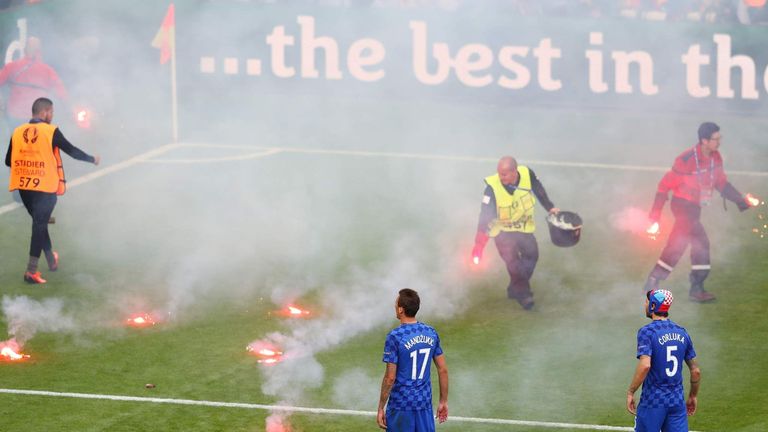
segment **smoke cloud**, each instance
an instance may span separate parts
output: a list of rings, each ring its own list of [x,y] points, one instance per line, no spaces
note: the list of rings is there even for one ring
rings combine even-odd
[[[39,301],[23,296],[13,298],[8,296],[3,296],[2,303],[3,315],[8,327],[8,333],[22,346],[38,332],[71,332],[77,329],[75,318],[65,312],[63,299],[49,298]]]

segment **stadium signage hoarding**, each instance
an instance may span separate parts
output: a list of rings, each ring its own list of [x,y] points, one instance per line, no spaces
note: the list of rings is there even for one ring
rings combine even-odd
[[[176,9],[179,95],[182,108],[191,88],[215,110],[233,96],[257,96],[265,91],[286,93],[341,94],[396,98],[429,98],[466,103],[503,103],[576,108],[763,113],[768,97],[768,33],[755,27],[608,19],[603,20],[524,17],[475,13],[471,14],[383,9],[304,7],[300,9],[273,5],[214,2],[201,4],[179,4]],[[0,13],[2,47],[7,58],[19,52],[19,40],[25,31],[30,34],[53,33],[45,49],[64,54],[75,47],[85,32],[104,42],[103,51],[114,56],[129,56],[118,43],[126,36],[115,34],[122,26],[109,26],[110,21],[133,20],[131,39],[144,37],[147,54],[132,56],[132,68],[158,67],[149,42],[163,13],[163,5],[112,4],[95,9],[88,2],[75,1],[63,6],[54,1]],[[25,19],[29,28],[22,29],[19,19]]]

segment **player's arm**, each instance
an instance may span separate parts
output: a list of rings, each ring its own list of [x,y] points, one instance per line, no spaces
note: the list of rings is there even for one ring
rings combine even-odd
[[[397,368],[397,364],[393,363],[386,363],[386,367],[381,387],[380,399],[378,407],[377,418],[377,422],[380,428],[387,429],[385,411],[385,407],[396,378]]]
[[[627,392],[627,409],[631,414],[636,415],[636,407],[634,395],[645,379],[651,367],[651,358],[647,355],[640,355],[635,372]]]
[[[437,369],[439,382],[439,402],[437,411],[437,415],[439,423],[442,423],[446,421],[448,417],[448,392],[449,382],[447,365],[444,354],[439,354],[441,355],[435,356],[433,360]]]
[[[686,363],[690,371],[690,387],[688,399],[686,403],[687,411],[687,415],[692,415],[695,413],[697,406],[697,395],[699,390],[701,377],[701,371],[695,358],[686,360]]]

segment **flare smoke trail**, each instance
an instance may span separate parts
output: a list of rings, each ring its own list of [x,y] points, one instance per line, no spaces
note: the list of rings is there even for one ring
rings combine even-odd
[[[463,287],[466,278],[457,266],[447,266],[440,272],[424,271],[428,259],[435,259],[422,247],[417,247],[418,238],[404,238],[399,241],[388,256],[393,258],[376,264],[372,269],[357,268],[345,279],[325,288],[320,307],[327,315],[319,319],[293,321],[289,332],[268,334],[267,339],[281,347],[285,353],[283,361],[265,369],[265,381],[262,389],[265,394],[281,398],[281,404],[299,404],[305,391],[321,386],[324,379],[324,369],[314,356],[318,353],[338,346],[354,337],[390,323],[396,325],[394,314],[394,301],[400,288],[412,287],[420,293],[423,305],[418,317],[445,317],[453,315],[460,310],[465,291]],[[454,262],[459,258],[453,254],[436,252],[440,255],[438,262]],[[284,421],[285,414],[273,412],[267,423]],[[375,404],[375,397],[367,403]]]
[[[66,314],[63,309],[63,300],[55,298],[45,299],[41,302],[23,296],[12,298],[5,295],[2,300],[3,315],[8,325],[8,333],[22,346],[38,332],[70,332],[76,330],[77,326],[73,317]]]

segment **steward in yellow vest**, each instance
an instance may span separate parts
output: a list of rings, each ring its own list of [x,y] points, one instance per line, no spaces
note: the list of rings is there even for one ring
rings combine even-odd
[[[485,181],[492,189],[496,204],[496,216],[490,224],[488,233],[489,237],[495,237],[501,232],[518,232],[533,233],[535,229],[534,215],[535,197],[532,190],[530,170],[525,166],[520,165],[517,169],[519,181],[511,194],[503,184],[498,173],[485,178]]]
[[[25,207],[32,218],[32,233],[27,270],[24,275],[24,280],[29,283],[39,284],[47,282],[37,270],[39,257],[44,251],[50,271],[56,271],[58,267],[58,253],[52,250],[52,245],[48,231],[48,222],[55,207],[58,195],[62,195],[66,188],[63,168],[59,150],[76,159],[98,164],[100,160],[98,156],[91,156],[71,144],[63,135],[56,126],[50,124],[53,118],[53,103],[48,98],[37,98],[32,107],[33,118],[27,123],[16,128],[13,133],[6,156],[5,164],[10,168],[9,191],[17,190]]]
[[[497,168],[497,173],[485,178],[486,188],[483,198],[474,247],[472,253],[473,260],[476,265],[480,264],[484,248],[489,238],[493,237],[498,250],[506,265],[511,280],[507,288],[508,298],[517,300],[524,309],[529,310],[535,305],[529,282],[538,260],[538,247],[534,234],[535,229],[534,212],[536,201],[540,202],[550,214],[560,212],[549,199],[543,186],[530,168],[517,164],[516,160],[510,156],[500,158]]]

